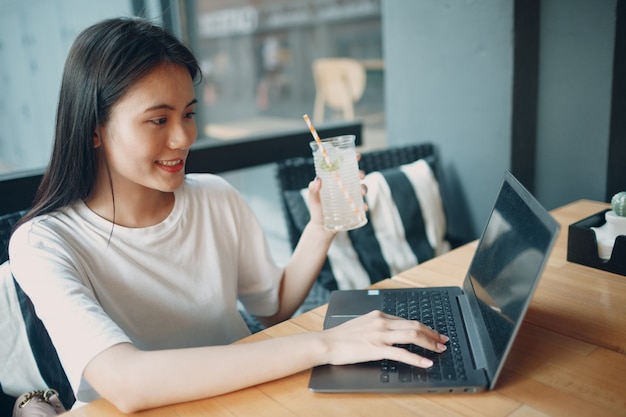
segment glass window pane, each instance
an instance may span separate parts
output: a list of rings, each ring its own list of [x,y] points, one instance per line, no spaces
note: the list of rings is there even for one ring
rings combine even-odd
[[[233,1],[198,0],[185,11],[188,18],[188,40],[201,64],[204,76],[200,92],[201,104],[197,120],[200,134],[212,140],[223,140],[279,130],[288,130],[305,127],[301,116],[308,113],[315,122],[356,118],[368,123],[384,123],[383,92],[383,73],[380,0],[281,0]],[[318,91],[311,66],[318,58],[351,58],[363,69],[363,79],[360,92],[358,80],[351,86],[352,79],[359,76],[349,72],[341,74],[341,68],[332,72],[338,77],[330,83],[347,82],[346,86],[332,85],[330,91],[336,96],[347,87],[350,100],[346,103],[339,97],[330,97],[316,113],[314,105]]]

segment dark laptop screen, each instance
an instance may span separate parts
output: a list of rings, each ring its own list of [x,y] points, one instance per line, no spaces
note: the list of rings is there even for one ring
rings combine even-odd
[[[520,319],[523,315],[535,286],[558,227],[528,192],[519,185],[511,176],[507,175],[501,189],[469,270],[469,280],[477,299],[472,308],[480,310],[493,350],[495,362],[491,367],[497,367],[505,352]]]

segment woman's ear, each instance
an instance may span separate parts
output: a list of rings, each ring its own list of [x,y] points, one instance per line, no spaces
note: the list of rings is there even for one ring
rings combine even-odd
[[[93,142],[93,148],[96,149],[100,147],[102,145],[98,130],[95,133],[94,131]]]

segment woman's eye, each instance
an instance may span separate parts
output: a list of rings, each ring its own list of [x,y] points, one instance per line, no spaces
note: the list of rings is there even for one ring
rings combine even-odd
[[[159,125],[166,123],[167,119],[164,117],[160,118],[152,119],[152,123]]]
[[[197,113],[195,111],[191,111],[187,113],[186,112],[185,117],[191,119],[195,117],[193,116]]]

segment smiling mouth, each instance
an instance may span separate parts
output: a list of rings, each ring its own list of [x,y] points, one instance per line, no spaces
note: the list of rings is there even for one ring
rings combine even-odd
[[[168,167],[173,167],[183,163],[182,158],[181,160],[165,161],[157,161],[157,165],[158,164]]]

